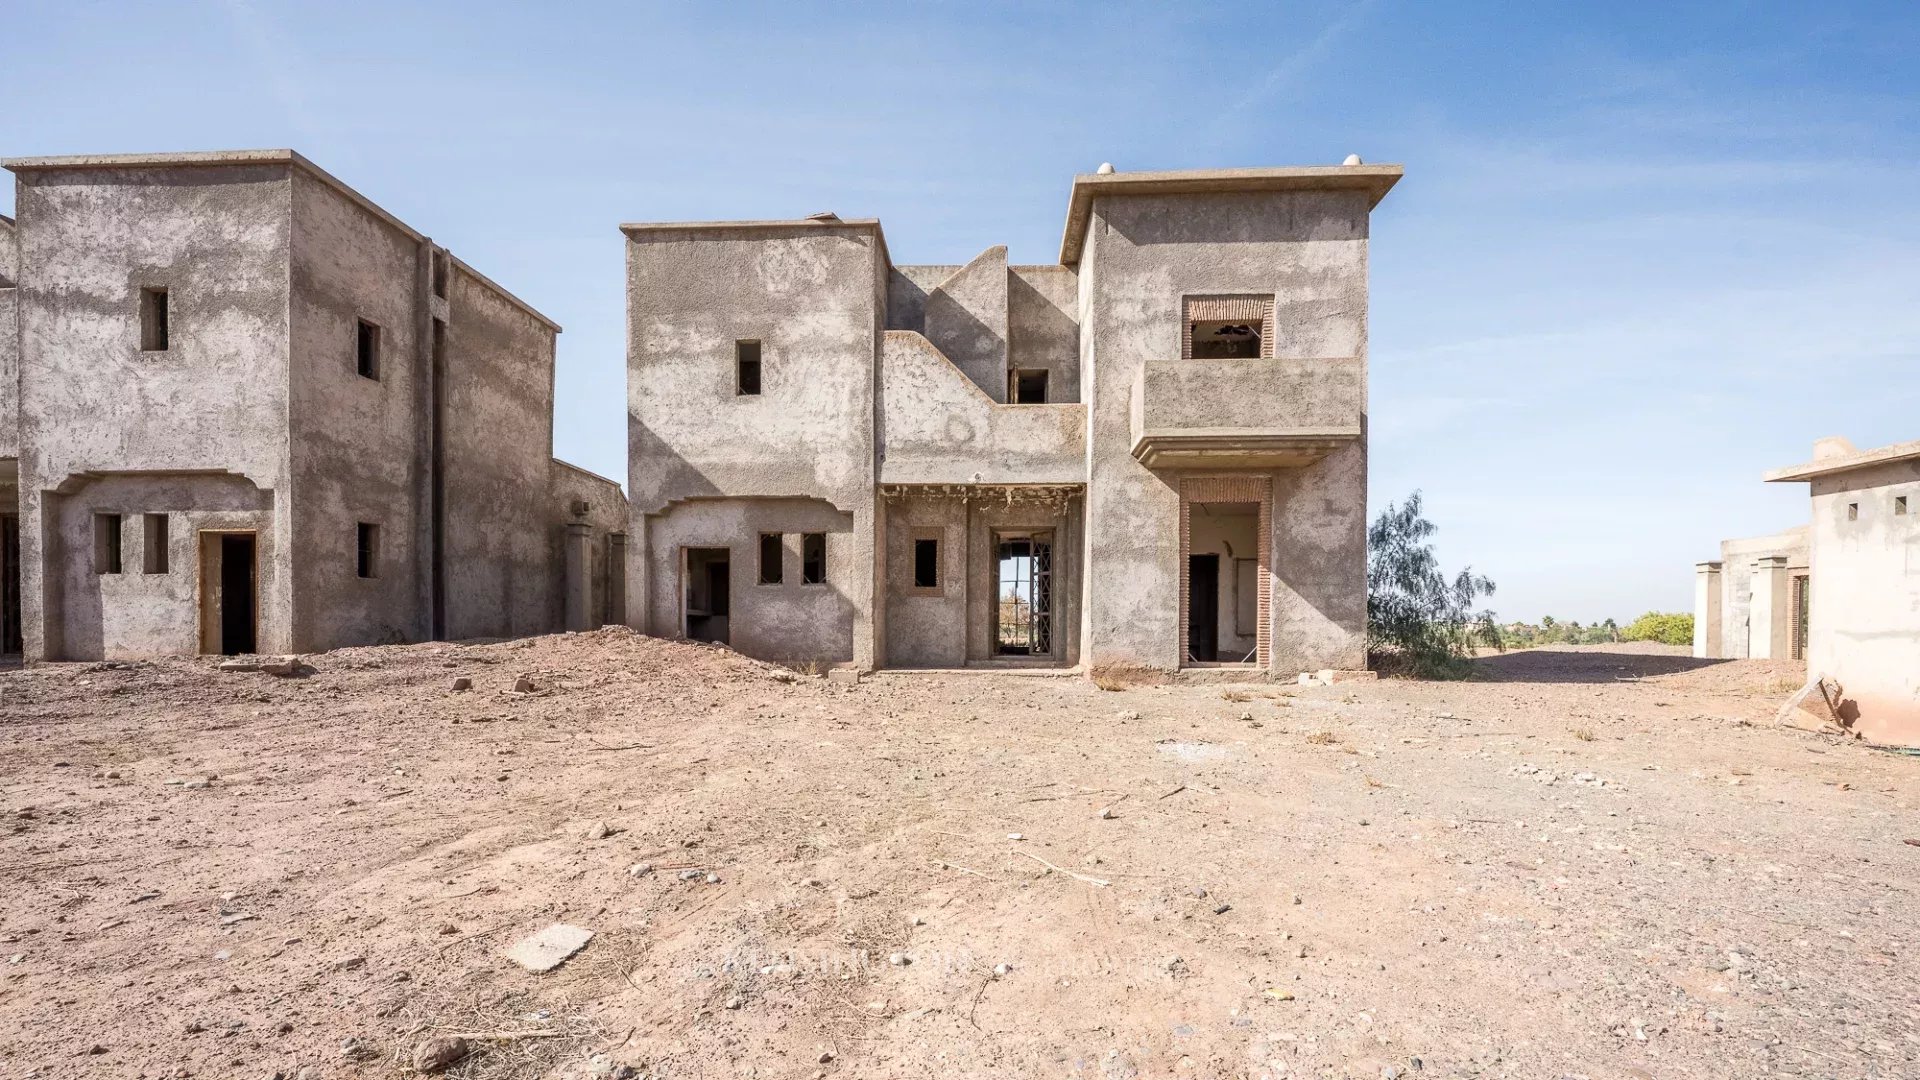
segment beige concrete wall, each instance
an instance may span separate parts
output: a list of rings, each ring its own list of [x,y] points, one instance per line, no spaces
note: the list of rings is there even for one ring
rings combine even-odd
[[[1837,678],[1858,716],[1857,728],[1870,738],[1884,742],[1920,743],[1920,461],[1879,464],[1812,480],[1812,513],[1810,534],[1812,590],[1808,672]],[[1907,514],[1895,514],[1895,499],[1907,498]]]
[[[1055,265],[1021,265],[1009,267],[1008,298],[1009,368],[1048,370],[1048,403],[1080,402],[1078,298],[1077,273],[1070,267]]]
[[[446,630],[448,638],[525,636],[560,628],[556,610],[564,594],[554,588],[555,552],[552,539],[553,492],[552,438],[556,336],[553,329],[455,262],[449,287],[447,341],[443,380]]]
[[[659,637],[683,637],[682,552],[687,548],[728,548],[731,589],[730,647],[746,655],[783,662],[829,664],[855,662],[862,603],[861,588],[871,588],[871,545],[862,546],[854,516],[817,499],[767,498],[704,498],[681,502],[647,518],[647,576],[652,582],[643,630]],[[804,533],[826,533],[826,583],[811,586],[802,581],[801,538]],[[760,533],[783,534],[783,580],[777,585],[758,584]]]
[[[13,219],[0,215],[0,459],[17,458],[19,451],[18,327],[17,322],[18,240]]]
[[[1010,405],[995,402],[921,335],[908,331],[887,331],[882,348],[879,420],[880,482],[914,484],[1085,483],[1086,407],[1076,404]]]
[[[877,229],[851,224],[796,224],[731,229],[631,230],[628,235],[630,501],[629,613],[645,612],[654,633],[678,633],[678,545],[698,540],[748,550],[760,525],[733,537],[712,531],[726,523],[778,522],[777,509],[747,513],[754,500],[818,500],[853,523],[832,542],[849,569],[835,577],[835,599],[767,605],[767,625],[742,628],[734,647],[779,659],[850,659],[866,667],[874,661],[875,579],[883,571],[875,542],[875,398],[886,268]],[[762,394],[736,395],[735,344],[739,339],[762,342]],[[722,495],[734,509],[682,502]]]
[[[887,554],[885,663],[892,668],[946,668],[963,666],[969,657],[968,624],[968,596],[972,576],[969,553],[971,515],[966,499],[926,496],[889,500],[887,507]],[[922,537],[939,540],[939,585],[931,591],[913,587],[913,541]]]
[[[132,476],[79,493],[81,474],[225,470],[278,497],[287,476],[288,340],[292,181],[289,166],[271,164],[161,168],[38,170],[18,173],[18,240],[24,273],[18,287],[20,356],[20,459],[26,658],[83,659],[175,641],[189,604],[179,583],[109,583],[104,591],[72,575],[67,551],[91,551],[91,517],[78,512],[90,499],[108,499],[128,515],[185,508],[201,496]],[[169,288],[170,347],[165,353],[140,350],[140,291],[157,285]],[[262,611],[288,606],[288,577],[264,569]],[[287,532],[286,499],[274,498],[271,524],[261,530],[263,555]],[[288,648],[284,623],[263,627],[262,649]],[[66,507],[51,507],[49,495],[62,489],[76,492]],[[194,561],[174,561],[173,575],[191,576]]]
[[[1009,295],[1007,247],[997,245],[986,250],[927,292],[924,307],[924,335],[970,380],[993,402],[1007,402]]]
[[[1170,669],[1180,663],[1178,498],[1174,477],[1147,470],[1131,457],[1134,391],[1145,363],[1179,358],[1183,296],[1273,294],[1276,298],[1275,362],[1348,357],[1365,385],[1368,201],[1362,191],[1291,192],[1113,196],[1096,200],[1079,269],[1082,383],[1091,411],[1083,651],[1089,663],[1137,662]],[[1366,451],[1364,437],[1312,465],[1283,471],[1274,478],[1272,669],[1276,671],[1364,667]]]
[[[1806,570],[1809,565],[1809,537],[1807,527],[1803,526],[1774,534],[1725,540],[1721,543],[1720,602],[1720,651],[1716,658],[1744,659],[1756,655],[1753,647],[1752,606],[1756,565],[1763,559],[1784,558],[1789,575]],[[1777,633],[1789,633],[1791,628],[1769,611],[1767,619],[1768,644],[1757,653],[1763,657],[1773,651]]]
[[[420,242],[305,171],[295,171],[291,340],[292,404],[289,433],[293,465],[291,504],[294,651],[424,639],[429,634],[421,601],[426,571],[422,548],[425,527],[417,494],[426,481],[419,448],[426,431],[422,403],[427,388],[421,320],[424,252]],[[357,321],[364,318],[381,327],[380,378],[367,380],[356,373]],[[362,521],[378,526],[380,541],[376,578],[357,576],[357,527]]]

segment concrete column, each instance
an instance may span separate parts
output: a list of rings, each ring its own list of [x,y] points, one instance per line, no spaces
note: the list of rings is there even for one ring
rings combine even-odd
[[[607,625],[626,625],[627,535],[623,532],[610,533],[609,563],[607,573],[607,586],[608,590],[607,609],[604,620]]]
[[[1790,583],[1788,578],[1787,561],[1784,556],[1769,556],[1756,559],[1753,570],[1749,626],[1749,658],[1784,658],[1790,656]]]
[[[590,578],[591,556],[591,528],[585,522],[571,522],[566,525],[564,557],[565,573],[565,628],[570,631],[591,630],[591,587]]]
[[[1712,561],[1695,564],[1693,656],[1697,658],[1721,658],[1724,652],[1722,616],[1722,562]]]

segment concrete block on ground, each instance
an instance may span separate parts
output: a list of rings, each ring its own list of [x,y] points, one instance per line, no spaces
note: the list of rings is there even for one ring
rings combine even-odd
[[[554,969],[582,949],[594,935],[594,931],[566,924],[554,924],[515,943],[507,952],[507,957],[533,973],[543,973]]]

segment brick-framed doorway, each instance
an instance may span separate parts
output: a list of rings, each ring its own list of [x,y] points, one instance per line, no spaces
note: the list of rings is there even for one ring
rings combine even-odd
[[[1179,481],[1180,507],[1178,527],[1179,545],[1178,562],[1179,582],[1177,655],[1183,668],[1195,663],[1189,659],[1190,601],[1191,507],[1196,504],[1231,503],[1257,506],[1256,537],[1257,613],[1255,666],[1261,670],[1270,666],[1272,651],[1271,632],[1272,572],[1272,478],[1268,474],[1184,477]]]

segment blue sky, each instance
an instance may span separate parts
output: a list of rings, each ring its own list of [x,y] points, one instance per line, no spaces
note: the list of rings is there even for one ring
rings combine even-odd
[[[1598,619],[1691,605],[1691,567],[1724,537],[1770,531],[1805,519],[1805,487],[1761,485],[1761,471],[1807,458],[1814,438],[1843,433],[1866,447],[1920,436],[1920,4],[1547,4],[1395,0],[1247,5],[927,3],[736,6],[675,3],[280,5],[254,0],[134,5],[13,0],[0,39],[0,155],[294,146],[560,321],[557,454],[624,480],[622,220],[793,217],[821,209],[881,218],[900,262],[960,262],[998,242],[1019,262],[1055,259],[1070,176],[1111,160],[1121,169],[1334,163],[1350,152],[1408,167],[1373,222],[1372,491],[1375,507],[1422,488],[1444,560],[1492,575],[1503,617]]]

